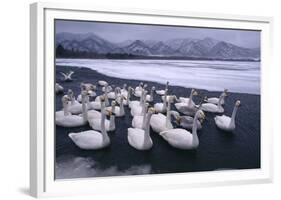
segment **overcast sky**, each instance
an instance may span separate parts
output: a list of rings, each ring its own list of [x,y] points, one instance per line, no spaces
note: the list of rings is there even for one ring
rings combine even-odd
[[[74,21],[56,20],[56,33],[64,32],[77,33],[94,33],[103,38],[107,40],[115,43],[122,42],[126,40],[159,40],[164,41],[169,39],[184,38],[191,38],[202,39],[206,37],[210,37],[218,40],[222,40],[228,42],[241,46],[251,48],[255,48],[260,47],[260,31],[253,31],[222,29],[200,28],[167,26],[145,25],[126,24],[114,23],[89,22],[87,21]]]

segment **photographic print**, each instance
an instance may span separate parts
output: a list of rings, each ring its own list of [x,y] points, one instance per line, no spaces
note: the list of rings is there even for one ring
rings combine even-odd
[[[64,179],[156,174],[201,172],[206,171],[255,169],[260,168],[260,118],[260,52],[261,31],[257,30],[228,29],[197,27],[166,25],[138,24],[55,19],[55,72],[55,106],[54,110],[55,122],[55,179]]]

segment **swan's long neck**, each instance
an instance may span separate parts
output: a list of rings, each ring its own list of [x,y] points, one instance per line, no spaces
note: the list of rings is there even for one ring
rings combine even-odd
[[[101,109],[101,133],[103,137],[103,141],[108,137],[105,127],[105,117],[106,119],[105,112],[105,106],[104,102],[102,102]]]
[[[150,101],[153,101],[154,97],[153,99],[154,91],[155,90],[151,89],[150,94]]]
[[[193,123],[192,132],[193,137],[192,144],[193,147],[197,147],[199,144],[199,139],[197,133],[197,125],[198,115],[198,111],[195,115]]]
[[[188,107],[191,107],[192,105],[193,91],[191,91],[189,98]]]
[[[144,137],[144,141],[146,141],[150,139],[150,121],[152,114],[151,112],[148,112],[145,123],[145,131],[144,129],[145,132]]]
[[[127,95],[127,100],[128,104],[129,104],[131,96],[131,92],[132,91],[128,90]]]
[[[142,125],[142,129],[145,130],[146,125],[147,113],[147,109],[149,107],[145,104],[143,108],[143,114],[142,112],[143,116]]]
[[[145,94],[144,96],[145,93],[143,89],[142,90],[140,101],[140,105],[143,105],[144,104]]]
[[[166,116],[166,128],[171,129],[174,127],[171,127],[171,110],[170,112],[171,106],[171,102],[169,101],[168,100],[168,104]]]
[[[104,99],[105,97],[105,105],[108,106],[109,105],[108,94],[108,86],[105,86]]]
[[[230,124],[231,127],[235,126],[235,119],[238,108],[239,107],[235,105],[232,113]]]
[[[166,90],[164,95],[163,106],[163,111],[166,111],[167,109],[167,90]]]
[[[221,95],[218,102],[218,109],[222,109],[222,103],[224,96],[225,95]]]
[[[120,114],[122,117],[125,113],[124,108],[124,103],[123,105],[124,101],[123,103],[123,98],[121,98],[120,103]]]
[[[68,102],[63,102],[63,106],[64,116],[67,116],[69,114],[68,110],[68,106],[69,106]]]
[[[115,105],[112,105],[112,115],[110,117],[110,123],[109,128],[110,130],[114,130],[115,128],[115,113],[114,115],[115,111]]]
[[[83,120],[85,123],[88,119],[88,117],[86,101],[89,103],[89,101],[85,99],[88,98],[84,95],[82,95],[82,112]]]

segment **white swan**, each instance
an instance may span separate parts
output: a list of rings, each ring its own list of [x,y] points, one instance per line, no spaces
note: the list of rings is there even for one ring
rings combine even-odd
[[[115,106],[114,104],[114,111],[112,106],[105,108],[109,111],[110,111],[115,114],[116,117],[122,117],[126,114],[125,113],[123,102],[124,97],[122,95],[120,98],[120,102],[119,106]],[[116,104],[116,101],[111,101],[115,104]]]
[[[86,125],[88,121],[87,120],[87,112],[86,99],[87,93],[88,92],[84,91],[82,93],[82,110],[83,115],[82,116],[67,114],[69,115],[65,115],[58,117],[56,115],[56,125],[64,127],[76,127]],[[64,102],[63,103],[64,106],[68,106],[68,103]],[[66,110],[68,109],[64,107],[64,110]],[[64,98],[63,100],[65,100]]]
[[[150,121],[150,125],[153,131],[157,133],[159,133],[163,131],[168,129],[172,129],[173,127],[172,123],[171,122],[171,112],[170,114],[171,102],[172,102],[174,97],[170,97],[168,101],[167,112],[166,111],[166,116],[161,113],[153,114]]]
[[[195,115],[193,124],[192,133],[184,129],[180,129],[180,128],[166,130],[162,132],[160,132],[160,135],[172,146],[176,148],[185,150],[196,149],[199,145],[199,139],[197,133],[197,123],[196,123],[199,117],[201,118],[205,118],[205,116],[202,110],[198,110]]]
[[[105,111],[102,112],[102,117],[100,122],[101,124],[101,132],[96,131],[92,130],[85,131],[77,133],[69,133],[69,135],[68,135],[71,139],[79,148],[87,150],[93,150],[100,149],[106,147],[110,144],[110,139],[106,131],[105,126]]]
[[[128,90],[125,88],[127,88],[127,84],[123,84],[123,86],[121,90],[120,91],[121,95],[125,97],[127,97],[128,93]]]
[[[152,113],[153,115],[154,109],[152,108],[151,107],[148,111],[147,118],[146,118],[144,130],[143,129],[135,128],[128,128],[128,136],[127,136],[129,144],[134,148],[138,150],[148,150],[152,148],[153,144],[152,140],[150,136],[150,130],[149,123]]]
[[[169,89],[168,88],[169,83],[167,80],[165,90],[158,90],[154,91],[157,92],[155,93],[162,96],[165,95],[165,91]]]
[[[114,91],[115,92],[109,92],[107,95],[109,99],[116,99],[120,94],[120,88],[118,87],[116,87]]]
[[[164,95],[164,98],[163,103],[156,103],[154,104],[154,108],[157,113],[165,113],[167,109],[167,97],[166,99],[167,95],[167,90],[168,92],[167,88]]]
[[[139,101],[131,101],[129,102],[129,106],[132,111],[133,107],[138,107],[143,105],[146,100],[145,97],[147,93],[147,91],[143,89],[142,90],[142,94]]]
[[[76,99],[75,101],[75,97],[73,92],[70,88],[67,93],[68,96],[70,100],[71,104],[70,105],[72,106],[76,104],[80,104]],[[81,103],[82,101],[82,96],[81,98]]]
[[[145,97],[147,102],[153,102],[154,100],[155,87],[153,86],[150,91],[150,94],[146,95],[146,97]]]
[[[123,104],[124,106],[128,106],[130,104],[130,100],[132,92],[132,89],[129,85],[126,98],[122,98],[123,100]],[[120,106],[121,101],[121,97],[125,97],[122,93],[120,97],[119,95],[116,99],[116,101]]]
[[[216,104],[217,105],[219,101],[219,98],[215,97],[210,97],[212,98],[208,98],[207,97],[206,102]],[[224,105],[225,101],[225,98],[227,95],[228,90],[226,88],[220,96],[223,95],[224,95],[224,96],[221,102],[221,105]]]
[[[132,116],[142,116],[144,113],[146,101],[144,98],[144,101],[139,105],[135,105],[131,107],[131,112],[130,112]]]
[[[220,97],[218,104],[219,105],[217,105],[210,103],[203,103],[201,106],[201,108],[203,111],[215,113],[222,113],[224,112],[224,108],[222,107],[221,102],[224,97],[227,94],[223,93]]]
[[[188,98],[183,98],[182,96],[182,100],[183,101],[179,103],[175,103],[175,106],[178,111],[185,115],[192,116],[194,116],[197,111],[199,106],[196,106],[192,99],[194,95],[195,96],[198,95],[197,91],[196,91],[193,89],[192,88],[190,95],[190,97]],[[181,101],[181,100],[177,100],[177,101]],[[200,104],[201,105],[202,101]]]
[[[58,111],[56,111],[55,116],[56,120],[57,119],[61,117],[68,116],[66,115],[70,115],[72,114],[68,111],[68,107],[69,101],[70,99],[68,95],[64,95],[61,100],[62,100],[63,108],[62,110]]]
[[[144,107],[142,115],[135,115],[132,120],[132,127],[137,128],[144,129],[144,126],[147,115],[148,103],[144,104]]]
[[[55,90],[56,94],[63,93],[64,88],[59,84],[57,82],[55,85]]]
[[[135,100],[129,102],[129,108],[131,109],[135,106],[141,106],[143,104],[145,96],[144,98],[145,94],[146,96],[146,91],[144,90],[142,90],[142,94],[139,101]],[[134,89],[132,89],[133,91],[134,93]]]
[[[106,111],[109,112],[110,118],[110,120],[104,119],[104,123],[105,129],[107,131],[114,131],[115,129],[115,118],[114,114],[110,111]],[[101,120],[103,120],[102,118],[92,118],[89,122],[90,127],[91,127],[95,130],[100,130],[102,129],[102,125]],[[104,111],[106,113],[104,100],[103,100],[100,102],[101,106],[101,110],[102,116]]]
[[[104,86],[109,84],[107,82],[103,80],[99,80],[98,83],[98,85],[103,86]]]
[[[143,82],[140,82],[138,86],[133,90],[135,91],[142,91],[143,87]]]
[[[71,71],[68,73],[59,72],[61,73],[63,77],[63,81],[70,82],[68,81],[73,81],[72,76],[71,78],[72,74],[75,74],[73,73],[75,72]]]
[[[195,106],[195,104],[193,100],[193,96],[197,96],[198,94],[196,90],[194,89],[192,89],[190,93],[190,94],[189,98],[183,97],[179,97],[179,102],[189,104],[189,103],[193,106]]]
[[[190,116],[180,116],[180,114],[179,113],[175,111],[171,111],[171,115],[173,115],[176,119],[176,124],[179,126],[189,130],[192,130],[193,125],[194,121],[194,118]],[[202,124],[200,124],[204,121],[202,119],[198,119],[197,122],[197,130],[201,130],[202,128]]]
[[[145,89],[147,88],[147,84],[144,84],[143,87],[138,86],[140,87],[135,87],[137,88],[141,88],[136,90],[135,88],[134,92],[134,96],[138,97],[142,97],[142,94],[143,90],[147,91]]]
[[[216,116],[214,119],[215,119],[215,124],[216,122],[217,127],[225,131],[230,131],[230,132],[235,130],[235,119],[238,108],[240,106],[240,102],[241,101],[237,100],[234,107],[231,117],[229,117],[225,115],[220,116]]]

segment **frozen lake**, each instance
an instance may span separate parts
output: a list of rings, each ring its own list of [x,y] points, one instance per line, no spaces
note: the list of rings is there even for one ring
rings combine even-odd
[[[119,60],[97,59],[56,59],[56,65],[79,67],[86,67],[108,76],[126,79],[130,79],[148,81],[152,81],[164,84],[166,81],[170,81],[170,85],[181,86],[188,88],[192,88],[205,89],[211,91],[221,91],[226,88],[233,92],[253,94],[260,94],[260,62],[248,62],[226,61],[211,61],[177,60]]]

